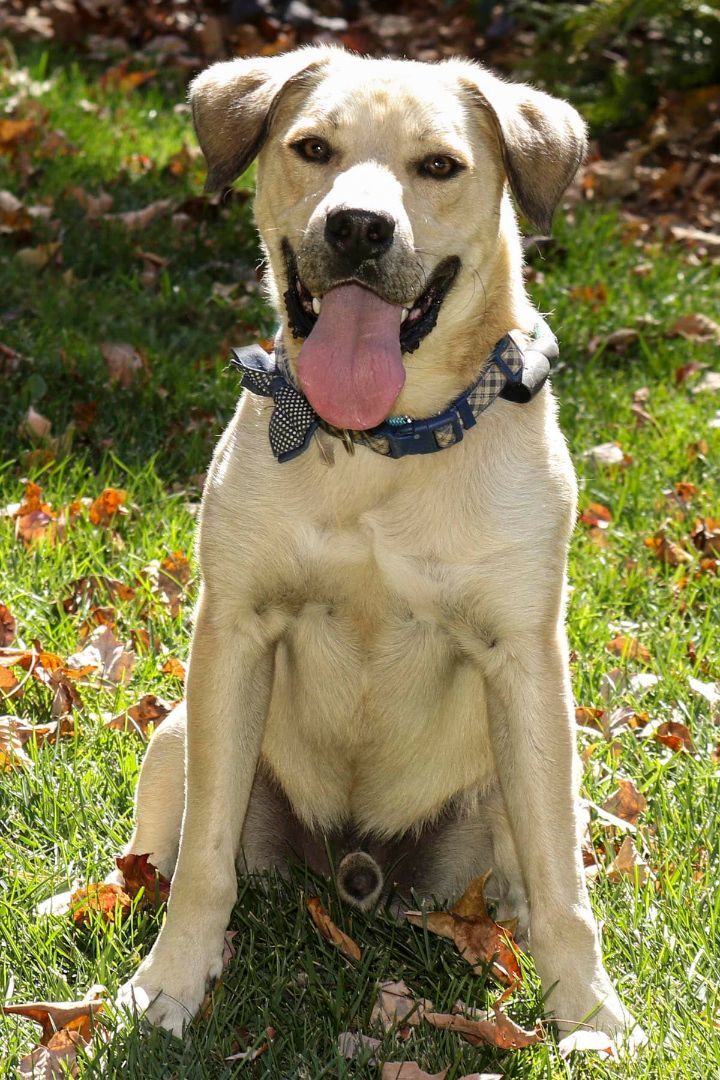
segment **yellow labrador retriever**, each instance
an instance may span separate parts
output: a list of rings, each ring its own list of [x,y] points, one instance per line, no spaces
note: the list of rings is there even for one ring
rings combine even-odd
[[[566,552],[575,516],[575,479],[549,387],[532,374],[530,339],[538,318],[523,289],[519,232],[507,189],[530,220],[544,230],[585,152],[584,125],[570,105],[461,60],[431,64],[365,59],[323,46],[276,57],[217,63],[194,80],[190,101],[212,188],[225,188],[258,157],[256,219],[268,260],[270,293],[281,322],[273,365],[263,353],[239,354],[246,392],[214,455],[203,499],[198,547],[202,583],[188,673],[187,710],[178,708],[152,739],[139,783],[136,827],[127,852],[146,853],[173,881],[166,924],[120,1000],[145,1008],[151,1020],[179,1034],[197,1011],[209,982],[220,974],[224,934],[236,895],[236,862],[253,871],[299,856],[324,871],[327,838],[337,850],[340,890],[362,907],[388,893],[454,896],[474,876],[491,868],[501,910],[519,915],[554,1016],[565,1026],[586,1020],[609,1033],[634,1027],[604,969],[580,858],[577,805],[578,768],[564,620]]]

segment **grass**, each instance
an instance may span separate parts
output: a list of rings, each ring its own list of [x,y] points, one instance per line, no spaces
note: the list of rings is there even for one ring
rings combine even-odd
[[[176,550],[191,551],[199,478],[238,393],[234,375],[226,368],[227,345],[270,333],[273,321],[251,286],[257,255],[247,200],[197,209],[181,229],[162,216],[138,235],[113,222],[86,221],[69,186],[111,193],[115,210],[139,208],[162,196],[180,203],[199,193],[200,166],[174,177],[165,167],[190,137],[188,116],[172,110],[184,91],[168,73],[129,95],[97,85],[98,70],[30,49],[17,62],[53,84],[38,100],[47,113],[29,158],[38,170],[29,175],[20,158],[0,155],[0,184],[30,204],[51,199],[58,229],[36,222],[29,237],[1,237],[0,341],[29,359],[2,377],[0,506],[19,501],[30,476],[56,509],[110,486],[127,489],[129,513],[106,527],[94,527],[84,514],[60,544],[25,547],[0,517],[0,600],[16,615],[19,638],[67,656],[79,648],[79,629],[91,605],[70,616],[61,604],[82,574],[105,574],[138,588],[133,599],[112,601],[119,638],[145,627],[151,639],[126,688],[84,688],[77,736],[28,750],[35,768],[3,773],[0,795],[0,987],[8,1000],[71,999],[101,981],[111,991],[131,973],[156,936],[159,917],[140,912],[118,928],[36,919],[35,904],[73,879],[102,878],[130,830],[132,796],[144,747],[136,736],[106,729],[101,720],[150,691],[177,699],[182,685],[161,671],[164,658],[187,653],[191,593],[175,616],[156,598],[144,567]],[[649,664],[628,661],[628,669],[653,671],[661,680],[641,703],[622,693],[617,703],[637,705],[655,719],[684,719],[694,734],[696,754],[677,754],[626,729],[610,742],[580,734],[581,749],[591,746],[582,793],[598,804],[629,777],[649,800],[636,841],[654,873],[649,883],[610,882],[602,872],[592,888],[609,970],[652,1039],[649,1049],[623,1075],[684,1080],[720,1075],[718,1016],[720,904],[717,765],[710,758],[719,736],[706,702],[690,689],[687,678],[720,679],[716,629],[718,577],[660,563],[642,542],[669,518],[669,537],[686,537],[696,517],[718,517],[719,430],[708,427],[719,398],[674,384],[674,369],[692,360],[712,362],[711,346],[664,336],[663,331],[688,311],[717,315],[717,271],[650,237],[640,247],[614,214],[600,207],[557,222],[557,242],[531,289],[562,338],[562,360],[554,380],[562,421],[580,473],[582,503],[603,502],[614,517],[602,548],[581,526],[572,545],[570,623],[577,703],[599,705],[601,677],[615,662],[604,646],[622,628],[650,649]],[[79,1075],[221,1078],[238,1069],[224,1062],[243,1028],[258,1046],[268,1025],[278,1033],[252,1075],[277,1078],[374,1077],[377,1067],[337,1058],[337,1033],[354,1026],[366,1032],[377,979],[399,978],[443,1008],[459,998],[484,1005],[491,991],[446,944],[378,914],[366,916],[339,907],[331,883],[308,881],[299,870],[291,882],[242,882],[232,921],[239,946],[208,1019],[196,1022],[184,1044],[163,1033],[118,1032]],[[417,1059],[430,1072],[450,1065],[449,1080],[480,1070],[521,1078],[618,1076],[617,1070],[590,1057],[562,1063],[552,1042],[513,1054],[472,1048],[446,1033],[428,1029],[403,1046],[386,1039],[381,1057]],[[305,914],[304,899],[315,891],[364,949],[363,962],[354,968],[320,940]],[[126,390],[109,383],[98,344],[107,340],[131,343],[146,356],[147,373]],[[55,436],[76,422],[69,454],[47,461],[17,429],[30,404],[50,419]],[[0,1074],[10,1074],[37,1034],[31,1024],[11,1018],[0,1023]],[[649,315],[654,320],[626,355],[587,349],[590,340]],[[49,717],[48,690],[35,684],[2,708],[38,723]],[[62,260],[34,273],[16,260],[15,249],[60,239]],[[626,469],[598,469],[581,454],[596,444],[616,440],[633,461]],[[542,1005],[532,974],[508,1011],[529,1026]],[[662,492],[680,480],[698,490],[684,516],[671,510]],[[636,428],[631,411],[632,393],[647,386],[654,424]],[[169,259],[153,283],[145,282],[138,247]],[[78,152],[42,154],[46,133],[59,128]],[[613,858],[619,838],[595,820],[592,839]],[[212,286],[249,281],[229,302]],[[604,286],[592,300],[570,294],[578,286]],[[78,426],[79,407],[94,404],[94,420]],[[650,274],[634,274],[635,265],[650,262]],[[82,99],[97,103],[98,112],[84,111]]]

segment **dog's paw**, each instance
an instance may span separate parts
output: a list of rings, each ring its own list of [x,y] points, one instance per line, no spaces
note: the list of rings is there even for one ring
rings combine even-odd
[[[222,970],[222,956],[210,961],[206,958],[193,958],[184,952],[172,963],[162,962],[151,954],[140,966],[132,979],[121,987],[115,999],[116,1009],[123,1013],[129,1013],[155,1026],[161,1027],[180,1037],[198,1012],[207,990],[218,978]]]
[[[554,992],[549,999],[550,1016],[561,1034],[567,1037],[578,1030],[594,1030],[609,1036],[618,1052],[632,1055],[648,1043],[647,1036],[631,1014],[621,1003],[610,983],[596,987],[589,987],[582,992],[558,994],[557,999]]]

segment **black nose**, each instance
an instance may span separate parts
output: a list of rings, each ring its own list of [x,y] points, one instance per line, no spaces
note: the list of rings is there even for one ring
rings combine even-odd
[[[368,259],[377,259],[391,246],[395,225],[394,220],[388,215],[361,210],[347,209],[339,209],[329,213],[326,220],[325,237],[329,244],[344,255],[350,264],[357,265]]]

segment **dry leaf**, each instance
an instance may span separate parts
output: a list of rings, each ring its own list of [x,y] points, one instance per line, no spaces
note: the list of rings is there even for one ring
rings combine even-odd
[[[674,376],[674,380],[677,387],[684,382],[691,376],[703,370],[706,365],[696,361],[692,361],[675,369]]]
[[[141,353],[130,344],[122,343],[105,342],[100,345],[101,352],[106,364],[110,381],[119,383],[122,388],[129,389],[138,374],[146,368],[146,363]]]
[[[640,884],[645,884],[649,875],[649,867],[639,854],[631,837],[625,836],[616,857],[608,868],[607,876],[610,881],[617,882],[623,877],[629,877],[633,882],[636,878]]]
[[[176,658],[171,657],[164,662],[161,669],[162,673],[178,679],[184,683],[186,674],[186,664],[182,661]]]
[[[712,708],[720,703],[720,682],[703,682],[693,677],[689,677],[688,682],[690,689],[703,698]]]
[[[176,617],[180,610],[180,605],[185,596],[185,588],[189,582],[191,573],[189,561],[183,552],[175,551],[160,562],[156,560],[151,561],[143,570],[149,579],[153,590],[168,607],[172,616]]]
[[[445,1080],[448,1073],[447,1068],[438,1073],[430,1074],[421,1069],[416,1061],[407,1061],[405,1062],[385,1062],[382,1067],[381,1080]],[[461,1080],[468,1080],[467,1076]]]
[[[42,441],[48,438],[51,434],[52,426],[51,421],[41,414],[31,405],[21,423],[19,429],[21,436],[28,436],[36,441]]]
[[[702,378],[692,389],[692,394],[698,394],[704,392],[716,392],[720,391],[720,371],[709,371],[704,374]]]
[[[93,1022],[93,1017],[104,1008],[99,995],[104,992],[104,987],[93,987],[82,1002],[41,1002],[3,1006],[3,1012],[8,1015],[17,1015],[31,1020],[42,1027],[43,1032],[40,1045],[35,1048],[19,1062],[18,1076],[35,1080],[58,1080],[62,1077],[76,1075],[76,1050],[81,1046],[86,1052],[94,1036],[104,1035],[104,1030]]]
[[[566,1059],[571,1053],[588,1051],[597,1053],[603,1058],[618,1059],[617,1049],[611,1037],[600,1031],[583,1029],[571,1033],[560,1040],[558,1044],[558,1049],[561,1059]]]
[[[117,715],[105,721],[105,726],[114,730],[126,731],[130,728],[143,737],[147,737],[149,727],[157,728],[178,702],[169,702],[153,694],[146,694],[134,705]]]
[[[613,466],[626,466],[630,464],[632,459],[629,455],[625,454],[619,444],[612,442],[600,444],[582,453],[581,457],[593,462],[594,464],[608,467]]]
[[[22,740],[16,731],[16,716],[0,716],[0,772],[7,772],[17,769],[26,768],[32,770],[34,764],[24,750]],[[5,670],[0,667],[0,674]]]
[[[338,948],[343,955],[352,960],[359,961],[362,955],[361,950],[355,941],[338,928],[330,918],[319,898],[313,897],[307,900],[307,908],[313,922],[325,939]]]
[[[163,199],[152,203],[142,209],[120,213],[105,214],[104,218],[108,221],[114,221],[122,225],[129,231],[134,231],[144,229],[159,216],[170,211],[173,205],[171,199]]]
[[[645,663],[651,662],[651,655],[648,649],[634,638],[624,635],[619,635],[606,644],[606,649],[613,654],[618,656],[625,660],[630,659],[638,659]]]
[[[618,781],[619,786],[617,791],[602,804],[602,809],[630,824],[636,825],[640,815],[647,809],[647,800],[636,788],[632,781],[622,779]]]
[[[73,919],[76,924],[88,923],[90,911],[97,911],[105,922],[111,923],[122,921],[131,910],[131,899],[121,886],[113,883],[105,883],[90,884],[73,892],[70,898],[70,907]]]
[[[702,519],[695,522],[691,534],[691,538],[695,547],[704,555],[710,557],[716,555],[720,555],[720,521],[709,519]]]
[[[681,316],[666,333],[667,338],[680,336],[689,340],[720,343],[720,325],[710,318],[702,314],[697,313]]]
[[[14,146],[21,142],[27,141],[28,137],[34,133],[36,128],[36,122],[32,119],[18,119],[0,118],[0,151]]]
[[[127,493],[124,489],[106,488],[92,503],[89,510],[89,519],[93,525],[108,525],[117,513],[128,513],[124,505],[127,498]]]
[[[365,1052],[377,1050],[382,1044],[382,1040],[357,1032],[345,1031],[338,1036],[338,1051],[341,1057],[351,1060],[361,1057]],[[367,1064],[376,1064],[375,1058],[371,1055],[367,1060]]]
[[[143,889],[142,905],[157,908],[168,901],[171,882],[161,874],[153,864],[149,862],[149,853],[143,854],[131,854],[116,857],[115,862],[124,879],[124,891],[133,900]]]
[[[693,739],[688,727],[683,723],[675,721],[665,721],[656,726],[652,734],[655,739],[670,747],[675,752],[686,751],[692,754],[695,749]]]
[[[404,982],[387,981],[380,984],[378,989],[377,998],[370,1017],[370,1025],[380,1024],[385,1032],[398,1027],[398,1037],[402,1039],[410,1037],[410,1027],[418,1025],[423,1017],[425,1010],[432,1010],[433,1004],[426,999],[414,999]]]
[[[7,606],[0,602],[0,648],[3,648],[11,644],[14,639],[17,628],[16,620]]]
[[[478,974],[482,974],[489,965],[491,973],[504,986],[514,986],[522,977],[517,956],[518,948],[509,930],[494,922],[488,914],[484,896],[485,885],[492,871],[472,880],[461,897],[449,912],[405,912],[406,917],[411,924],[420,927],[425,927],[431,932],[453,940],[459,952]]]
[[[433,1026],[446,1030],[457,1031],[473,1045],[487,1044],[503,1049],[511,1050],[524,1048],[542,1041],[544,1037],[539,1023],[533,1031],[524,1030],[507,1016],[498,1008],[493,1008],[494,1019],[486,1019],[470,1018],[458,1013],[451,1014],[427,1012],[424,1019]]]
[[[593,528],[607,529],[612,520],[612,514],[608,507],[598,503],[590,503],[581,514],[579,518],[580,522]]]
[[[97,669],[101,678],[117,683],[127,682],[131,675],[136,659],[134,651],[125,648],[120,641],[116,639],[110,626],[99,626],[90,636],[84,649],[67,659],[67,669]]]
[[[661,529],[652,536],[644,539],[644,545],[649,548],[660,561],[675,567],[693,562],[693,557],[678,544],[668,539]]]

